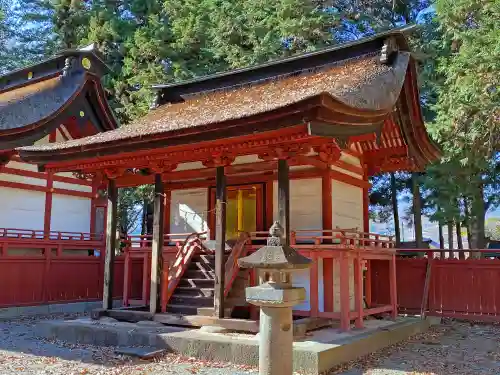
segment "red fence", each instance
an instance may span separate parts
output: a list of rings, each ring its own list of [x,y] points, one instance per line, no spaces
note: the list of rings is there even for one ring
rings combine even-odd
[[[87,233],[51,232],[45,234],[39,231],[11,229],[0,229],[0,296],[0,307],[21,306],[63,302],[99,300],[102,295],[103,267],[102,257],[104,246],[102,237]],[[118,257],[115,269],[115,296],[121,296],[123,285],[123,259]]]
[[[425,309],[429,315],[460,318],[475,320],[483,320],[500,321],[500,259],[442,259],[430,258],[430,279],[427,305]],[[401,313],[420,313],[424,291],[424,287],[427,269],[428,258],[398,258],[396,262],[398,306]],[[387,263],[372,260],[372,300],[378,303],[386,303],[389,299],[386,286],[388,270]]]

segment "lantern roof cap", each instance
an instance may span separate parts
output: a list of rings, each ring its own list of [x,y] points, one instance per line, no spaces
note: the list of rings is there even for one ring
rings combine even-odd
[[[238,263],[240,267],[247,268],[258,268],[282,270],[305,269],[310,267],[311,260],[298,253],[295,249],[287,245],[282,244],[283,239],[282,235],[283,229],[277,220],[270,228],[270,236],[267,240],[267,245],[261,248],[249,256],[239,259]]]

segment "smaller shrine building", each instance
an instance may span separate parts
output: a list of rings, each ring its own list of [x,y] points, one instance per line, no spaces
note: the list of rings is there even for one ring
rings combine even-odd
[[[168,322],[176,313],[187,316],[210,315],[222,321],[242,306],[241,292],[248,283],[255,283],[256,276],[238,268],[236,260],[261,246],[273,221],[277,220],[284,228],[286,242],[313,261],[313,266],[295,279],[295,284],[306,287],[308,297],[305,303],[296,307],[296,315],[339,319],[343,329],[349,329],[352,320],[361,328],[365,316],[386,312],[396,315],[395,250],[392,238],[369,233],[368,204],[369,176],[377,173],[404,170],[418,170],[439,157],[439,151],[429,138],[422,119],[416,78],[417,64],[410,51],[404,30],[394,30],[357,41],[252,67],[173,84],[156,86],[157,99],[148,115],[128,125],[79,139],[17,148],[22,161],[36,164],[47,173],[76,173],[107,185],[108,210],[104,294],[104,309],[111,312],[116,224],[116,195],[119,187],[155,184],[153,236],[140,238],[129,236],[125,252],[124,300],[127,305],[146,305],[159,321]],[[371,301],[370,262],[388,262],[387,286],[389,301]],[[143,259],[140,271],[133,267],[133,259]],[[133,272],[141,272],[138,280]]]

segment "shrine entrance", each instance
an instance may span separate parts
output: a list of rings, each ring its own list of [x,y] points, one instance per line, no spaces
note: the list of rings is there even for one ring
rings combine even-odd
[[[228,186],[226,190],[227,199],[226,214],[226,239],[230,241],[237,239],[240,232],[253,232],[263,230],[263,184],[250,184],[248,185],[238,185]],[[213,213],[215,206],[215,189],[211,188],[211,197],[210,208]]]

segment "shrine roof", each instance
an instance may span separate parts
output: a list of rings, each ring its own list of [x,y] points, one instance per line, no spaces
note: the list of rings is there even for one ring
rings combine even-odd
[[[43,137],[62,124],[73,121],[76,117],[81,124],[90,122],[95,129],[91,134],[100,131],[116,129],[116,122],[106,100],[104,91],[100,82],[100,77],[107,72],[107,68],[100,57],[91,50],[70,50],[38,64],[29,66],[0,76],[0,150],[6,150],[25,145],[29,145]]]
[[[158,91],[157,103],[148,115],[118,129],[84,138],[57,143],[19,148],[21,157],[40,164],[47,162],[86,158],[123,153],[123,147],[127,147],[127,151],[136,151],[231,137],[269,130],[269,123],[274,122],[277,129],[317,120],[334,125],[353,126],[382,123],[395,112],[403,86],[408,80],[415,64],[404,35],[405,30],[395,30],[358,41],[252,67],[210,76],[177,84],[154,86]]]

